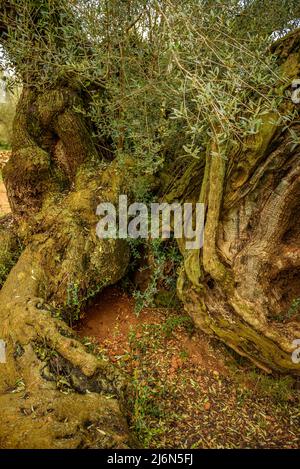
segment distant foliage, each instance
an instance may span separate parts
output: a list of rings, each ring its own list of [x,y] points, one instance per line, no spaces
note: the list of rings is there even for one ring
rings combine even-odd
[[[17,95],[16,90],[14,94],[10,93],[4,93],[1,95],[0,106],[0,150],[5,150],[10,148],[12,133],[12,128],[15,112]],[[4,90],[6,88],[3,86]],[[1,81],[1,75],[0,78]]]

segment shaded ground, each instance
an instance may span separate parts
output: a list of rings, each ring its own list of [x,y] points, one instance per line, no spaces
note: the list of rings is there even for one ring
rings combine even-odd
[[[0,151],[0,216],[10,213],[10,208],[7,197],[6,192],[6,190],[2,179],[2,175],[1,170],[4,164],[5,164],[9,157],[10,153],[9,151]]]
[[[191,322],[182,312],[165,309],[144,309],[138,318],[134,312],[134,301],[115,287],[105,290],[87,312],[78,331],[87,345],[123,369],[130,377],[134,384],[135,395],[131,420],[131,426],[146,448],[299,448],[300,411],[298,383],[289,377],[273,378],[259,372],[247,363],[243,363],[214,341],[210,341],[200,332],[194,330]]]

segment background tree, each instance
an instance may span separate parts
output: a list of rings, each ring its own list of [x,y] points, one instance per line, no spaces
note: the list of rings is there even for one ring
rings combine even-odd
[[[10,147],[12,136],[12,125],[15,112],[16,102],[19,97],[18,90],[16,89],[12,92],[7,92],[6,88],[6,84],[5,75],[0,78],[0,147],[5,149]]]

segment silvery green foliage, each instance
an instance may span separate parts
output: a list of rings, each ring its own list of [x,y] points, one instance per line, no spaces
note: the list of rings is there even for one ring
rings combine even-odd
[[[17,11],[8,28],[8,40],[5,45],[7,56],[2,63],[16,70],[16,78],[40,91],[55,87],[68,86],[80,91],[86,104],[76,110],[91,119],[93,131],[100,148],[125,160],[128,155],[136,162],[137,172],[146,179],[160,169],[165,159],[180,156],[201,157],[213,139],[219,148],[225,148],[247,135],[257,133],[264,115],[274,111],[271,119],[279,119],[278,105],[282,97],[274,91],[285,77],[279,77],[275,59],[269,51],[270,43],[284,32],[298,26],[299,2],[294,0],[179,0],[60,0],[29,0],[22,2],[15,0],[4,0],[5,4],[13,5]],[[141,194],[145,191],[145,187],[140,187]]]

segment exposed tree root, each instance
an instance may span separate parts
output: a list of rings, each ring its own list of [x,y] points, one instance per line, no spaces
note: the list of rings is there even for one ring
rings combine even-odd
[[[0,387],[1,422],[0,427],[0,448],[66,448],[91,447],[100,448],[127,447],[132,444],[127,427],[123,405],[128,392],[127,384],[117,370],[88,353],[64,322],[52,316],[54,310],[37,297],[40,270],[38,261],[33,255],[31,248],[27,248],[10,274],[0,293],[0,336],[6,343],[7,364],[1,364]],[[60,384],[62,389],[57,389]]]

